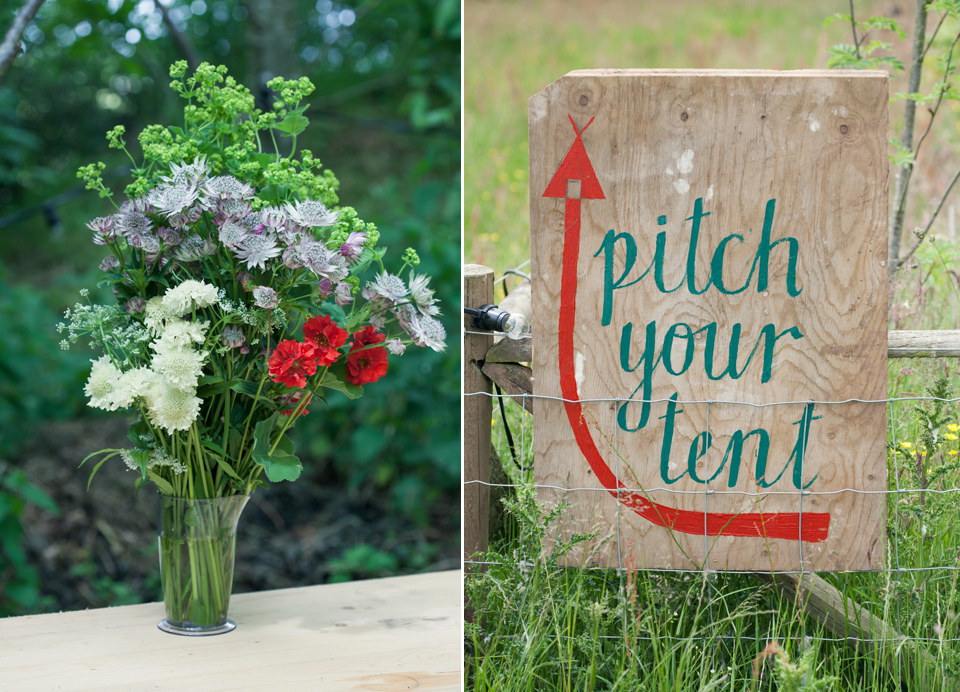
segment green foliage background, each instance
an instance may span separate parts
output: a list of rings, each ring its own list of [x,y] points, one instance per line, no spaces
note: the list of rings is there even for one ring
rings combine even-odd
[[[305,464],[348,489],[372,484],[390,489],[393,508],[409,520],[425,524],[437,502],[459,513],[459,381],[460,75],[460,13],[458,0],[355,2],[328,0],[279,0],[268,4],[267,20],[255,0],[174,0],[161,5],[150,0],[47,0],[23,35],[23,50],[0,85],[0,397],[0,456],[14,467],[26,442],[53,419],[92,415],[81,391],[89,369],[89,354],[60,351],[55,328],[63,309],[77,301],[80,287],[93,287],[103,251],[92,244],[86,222],[111,210],[95,193],[84,191],[75,174],[80,165],[102,159],[107,165],[105,183],[119,191],[128,181],[125,156],[107,148],[105,132],[123,123],[131,143],[147,123],[175,124],[180,104],[167,75],[169,65],[180,58],[224,65],[256,95],[266,98],[270,67],[288,78],[308,76],[318,88],[309,98],[309,128],[297,139],[340,178],[339,199],[381,230],[381,244],[398,257],[405,247],[415,247],[442,303],[442,320],[451,336],[446,353],[413,352],[391,360],[390,373],[353,403],[335,397],[298,425],[296,442]],[[19,514],[25,500],[50,506],[22,476],[0,487],[0,576],[31,581],[30,566],[18,558]],[[36,609],[37,595],[26,590],[0,598],[0,614]],[[0,30],[9,26],[21,3],[0,0]],[[282,46],[263,40],[280,30]]]

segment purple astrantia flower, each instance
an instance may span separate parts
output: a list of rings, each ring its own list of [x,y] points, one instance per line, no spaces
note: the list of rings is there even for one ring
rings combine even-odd
[[[267,286],[258,286],[253,289],[253,294],[256,305],[264,309],[271,309],[276,308],[279,303],[279,297],[275,290]]]
[[[138,314],[144,311],[146,302],[145,299],[139,296],[135,296],[125,302],[124,307],[125,311],[129,314]]]
[[[325,227],[333,225],[338,217],[338,213],[330,210],[321,202],[313,200],[298,201],[294,206],[288,203],[285,207],[289,217],[295,224],[304,227]]]
[[[197,186],[202,180],[206,178],[209,172],[209,168],[205,156],[197,156],[192,163],[188,164],[184,162],[177,164],[171,164],[171,176],[161,178],[166,182],[173,185],[188,185]]]
[[[169,228],[160,228],[157,232],[158,236],[165,246],[170,247],[175,247],[181,242],[182,238],[181,234],[176,230]]]
[[[176,259],[185,262],[190,262],[197,261],[208,254],[207,249],[207,241],[202,237],[196,234],[192,234],[184,237],[179,245],[173,250],[173,254]]]
[[[223,344],[228,348],[239,348],[244,346],[245,342],[245,337],[242,330],[238,327],[230,325],[224,328],[221,337]]]
[[[364,243],[368,240],[366,232],[351,232],[346,242],[339,249],[340,254],[346,259],[347,263],[352,265],[358,261],[363,249]]]
[[[262,270],[266,270],[266,263],[271,259],[279,256],[282,251],[278,246],[273,234],[265,233],[258,235],[248,233],[240,244],[233,250],[236,257],[245,263],[248,269],[258,268]]]
[[[353,301],[353,293],[350,284],[345,282],[342,282],[337,285],[334,298],[337,305],[343,307]]]
[[[94,219],[86,224],[88,228],[94,232],[93,242],[98,245],[103,245],[112,242],[116,239],[116,233],[114,229],[114,219],[111,215],[110,217],[99,217]]]
[[[144,213],[131,211],[127,212],[120,211],[114,218],[114,223],[116,230],[128,239],[128,241],[134,241],[141,235],[152,232],[152,223],[149,218]]]
[[[157,211],[168,218],[175,215],[179,215],[194,205],[198,200],[199,192],[196,186],[188,184],[163,185],[156,188],[148,194],[148,200]]]
[[[402,355],[405,351],[406,347],[404,343],[399,339],[394,338],[386,341],[384,345],[389,353],[393,355]]]
[[[333,252],[322,243],[308,239],[304,239],[296,247],[296,259],[320,277],[325,277],[336,283],[343,280],[349,272],[345,261],[340,255]]]
[[[373,293],[393,304],[398,302],[408,295],[409,291],[406,285],[400,277],[386,272],[382,272],[377,275],[376,279],[368,284]]]
[[[304,265],[300,258],[299,250],[296,245],[290,245],[282,252],[282,261],[285,267],[292,269],[301,269]]]
[[[440,313],[439,308],[435,305],[434,291],[428,287],[429,277],[425,275],[412,275],[409,282],[410,296],[411,301],[422,315],[429,316],[434,316]]]
[[[241,181],[232,175],[224,175],[204,179],[200,185],[200,189],[210,202],[229,199],[240,200],[248,200],[254,197],[254,188],[250,185]]]
[[[218,237],[219,241],[225,246],[231,249],[235,249],[240,246],[248,234],[246,229],[235,221],[227,220],[220,227]]]
[[[324,298],[334,292],[335,288],[334,283],[325,277],[321,277],[318,281],[318,292],[320,296]]]
[[[215,208],[217,215],[224,219],[238,221],[251,216],[252,212],[252,208],[251,204],[248,200],[228,198],[217,201]]]
[[[441,323],[433,317],[417,314],[415,314],[407,330],[416,345],[424,347],[428,347],[435,351],[444,351],[446,335],[445,330]]]
[[[112,271],[112,270],[120,267],[120,263],[115,255],[111,254],[104,258],[104,260],[100,263],[99,268],[103,271]]]

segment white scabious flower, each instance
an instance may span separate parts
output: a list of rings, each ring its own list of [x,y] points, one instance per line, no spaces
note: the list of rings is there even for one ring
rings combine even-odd
[[[195,390],[197,383],[202,371],[207,352],[201,352],[195,351],[191,348],[178,347],[167,343],[161,343],[162,339],[154,344],[156,352],[151,362],[151,369],[165,386],[185,392]]]
[[[154,344],[155,351],[167,350],[177,348],[182,348],[204,343],[209,325],[209,321],[198,322],[178,319],[166,321],[159,339]]]
[[[201,400],[195,394],[195,390],[191,389],[185,391],[169,386],[163,382],[158,382],[151,389],[145,400],[150,418],[153,423],[169,432],[188,430],[199,415]]]
[[[158,335],[162,333],[165,321],[172,316],[163,303],[163,298],[159,295],[148,300],[145,305],[144,312],[144,324],[152,335]]]
[[[105,355],[94,361],[89,378],[85,386],[85,394],[90,398],[89,406],[111,411],[119,408],[114,397],[116,386],[121,374],[120,370],[114,366],[109,357]]]
[[[118,408],[126,408],[132,405],[137,398],[145,396],[157,380],[156,374],[148,368],[141,366],[123,373],[116,382],[116,385],[112,394],[112,400]]]
[[[195,309],[209,306],[217,302],[217,289],[213,286],[204,282],[193,280],[187,280],[176,286],[167,290],[163,298],[162,304],[170,316],[181,316]]]

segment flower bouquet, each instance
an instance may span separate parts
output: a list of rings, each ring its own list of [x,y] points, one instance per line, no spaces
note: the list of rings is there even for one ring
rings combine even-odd
[[[415,272],[417,252],[407,249],[396,272],[387,271],[375,226],[362,221],[351,207],[337,207],[337,179],[306,150],[297,151],[296,140],[307,124],[302,101],[314,88],[307,78],[290,81],[278,78],[267,84],[278,96],[270,113],[255,108],[251,93],[225,74],[225,68],[202,64],[191,77],[182,61],[171,67],[172,87],[185,101],[183,127],[149,126],[138,137],[144,160],[134,160],[124,144],[122,126],[108,132],[109,146],[125,151],[133,163],[133,179],[119,205],[102,181],[103,162],[82,167],[78,175],[115,204],[116,212],[89,222],[94,242],[110,252],[100,265],[102,281],[117,298],[111,305],[83,303],[66,312],[64,348],[84,336],[103,355],[94,361],[85,391],[93,408],[133,411],[129,448],[100,450],[83,461],[97,459],[91,475],[115,456],[138,473],[137,486],[153,481],[161,494],[161,570],[170,631],[223,631],[232,577],[234,528],[245,498],[266,481],[296,480],[302,468],[288,434],[297,419],[332,391],[351,398],[387,373],[390,359],[401,355],[409,344],[443,351],[445,336],[428,278]]]

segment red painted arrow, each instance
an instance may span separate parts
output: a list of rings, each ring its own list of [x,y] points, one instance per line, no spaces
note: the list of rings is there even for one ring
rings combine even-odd
[[[570,115],[576,139],[543,194],[544,197],[565,198],[564,237],[559,324],[558,363],[562,396],[565,401],[565,409],[578,446],[600,483],[624,505],[654,524],[687,534],[775,538],[819,543],[827,538],[830,515],[826,513],[803,513],[779,513],[715,513],[676,509],[653,502],[639,492],[627,490],[602,458],[584,418],[575,379],[573,334],[575,325],[577,274],[581,226],[581,199],[599,199],[605,198],[582,141],[582,135],[592,122],[593,118],[579,131]],[[581,198],[575,199],[567,196],[567,184],[570,179],[581,182]]]

